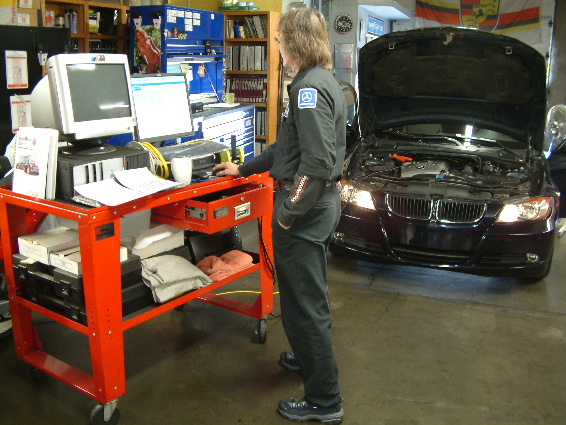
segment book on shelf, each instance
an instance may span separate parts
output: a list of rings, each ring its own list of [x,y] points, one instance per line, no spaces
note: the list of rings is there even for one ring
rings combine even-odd
[[[225,62],[225,67],[226,71],[229,71],[233,69],[232,66],[232,59],[233,55],[232,50],[232,46],[225,46],[225,52],[228,58],[227,59]]]
[[[267,121],[266,110],[261,108],[256,108],[256,116],[255,127],[256,135],[261,136],[266,136],[267,131],[266,127]]]
[[[259,45],[255,45],[257,46],[253,46],[254,53],[253,58],[253,65],[252,69],[255,70],[267,70],[264,66],[266,63],[264,51],[265,51],[265,46]]]
[[[248,70],[248,58],[250,49],[248,48],[251,46],[244,45],[240,47],[240,53],[239,58],[240,56],[239,66],[238,70]]]
[[[253,6],[220,6],[219,9],[220,12],[225,12],[244,11],[260,11],[259,7]]]
[[[13,174],[12,191],[14,192],[45,199],[54,199],[55,195],[58,142],[59,134],[57,130],[44,128],[22,127],[18,131],[15,137],[15,150],[13,168]]]
[[[253,23],[253,21],[251,18],[245,17],[244,22],[248,37],[253,38],[257,38],[257,32]]]
[[[247,46],[248,47],[247,62],[247,70],[256,70],[255,67],[255,47],[257,46]]]
[[[263,71],[267,70],[266,46],[262,45],[242,45],[240,46],[228,46],[226,51],[228,56],[227,65],[227,70],[258,71]]]
[[[266,38],[267,30],[267,17],[263,15],[259,16],[254,14],[254,16],[244,17],[238,20],[228,19],[225,22],[225,34],[226,38]]]
[[[253,15],[255,16],[252,17],[255,28],[257,32],[257,37],[260,38],[265,38],[266,36],[265,26],[266,24],[266,16]]]
[[[226,91],[234,93],[236,102],[247,103],[265,103],[267,94],[267,77],[249,76],[232,76],[226,78]]]

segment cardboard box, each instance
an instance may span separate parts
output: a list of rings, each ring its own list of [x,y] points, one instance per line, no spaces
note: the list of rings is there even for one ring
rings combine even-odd
[[[17,8],[10,6],[6,7],[0,7],[0,25],[16,25],[17,23]]]
[[[17,8],[17,26],[38,26],[38,11],[34,9],[29,9]]]
[[[0,7],[0,24],[3,25],[30,26],[38,26],[39,22],[39,15],[40,11],[35,9],[28,9],[13,7]]]
[[[82,275],[82,266],[80,248],[78,246],[67,249],[50,252],[50,264],[53,266],[78,275]],[[126,247],[120,247],[120,262],[125,261],[128,257],[128,251]]]
[[[139,234],[132,249],[132,254],[137,255],[142,259],[147,258],[184,245],[184,229],[175,226],[167,225],[159,225]]]
[[[17,0],[17,7],[20,9],[30,9],[39,10],[41,7],[41,1],[39,0]]]
[[[35,260],[49,265],[51,252],[79,246],[79,242],[78,231],[64,227],[58,227],[46,231],[24,236],[18,238],[19,253],[25,256]]]
[[[0,24],[5,25],[30,26],[37,26],[40,22],[39,18],[41,13],[41,0],[0,0]]]

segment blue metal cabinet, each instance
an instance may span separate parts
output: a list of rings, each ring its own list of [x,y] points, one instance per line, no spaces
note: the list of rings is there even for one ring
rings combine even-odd
[[[212,108],[199,113],[194,114],[193,119],[194,124],[197,129],[195,138],[201,138],[215,141],[224,144],[230,149],[232,135],[236,135],[236,147],[243,147],[246,162],[255,156],[255,105],[243,106],[223,109]]]
[[[190,91],[194,94],[202,93],[215,95],[222,101],[224,86],[223,60],[224,56],[224,15],[220,13],[170,5],[154,5],[150,6],[131,6],[130,11],[130,32],[132,38],[129,57],[133,73],[187,73],[190,81]]]

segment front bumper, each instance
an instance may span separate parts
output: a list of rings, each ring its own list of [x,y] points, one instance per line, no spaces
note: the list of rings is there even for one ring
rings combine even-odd
[[[337,229],[331,243],[331,252],[373,262],[402,264],[416,266],[437,268],[473,274],[491,276],[531,278],[543,275],[551,264],[555,237],[555,231],[553,217],[539,222],[512,224],[495,224],[493,219],[486,219],[474,224],[456,225],[449,225],[418,220],[410,220],[392,216],[384,212],[369,211],[354,207],[348,206],[343,212]]]

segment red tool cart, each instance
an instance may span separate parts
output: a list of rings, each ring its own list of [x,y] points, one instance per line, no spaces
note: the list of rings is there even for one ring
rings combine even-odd
[[[243,178],[225,177],[190,185],[183,188],[162,192],[114,207],[106,206],[91,208],[69,203],[39,199],[15,193],[7,188],[0,188],[0,227],[16,351],[19,358],[28,363],[28,368],[45,372],[98,401],[91,414],[92,424],[115,424],[118,420],[117,400],[125,391],[124,331],[193,300],[204,301],[258,319],[259,342],[265,341],[266,317],[273,309],[273,270],[271,232],[271,221],[273,210],[273,180],[265,173]],[[120,218],[128,214],[151,208],[151,221],[211,234],[257,218],[259,240],[257,253],[248,252],[254,259],[253,266],[162,304],[156,304],[124,318],[122,314],[121,267],[119,258],[120,242]],[[18,252],[18,237],[32,233],[26,220],[21,220],[30,210],[35,214],[48,214],[77,221],[82,261],[84,300],[87,318],[82,323],[24,298],[25,285],[14,272],[13,255]],[[88,336],[93,372],[91,376],[43,351],[41,343],[32,323],[32,312],[38,313]],[[258,270],[260,274],[260,293],[253,304],[244,303],[222,295],[215,295],[213,291]]]

